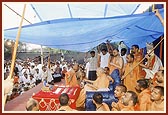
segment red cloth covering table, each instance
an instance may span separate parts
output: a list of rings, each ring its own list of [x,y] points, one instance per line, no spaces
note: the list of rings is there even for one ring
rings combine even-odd
[[[73,87],[57,86],[59,87],[55,87],[52,91],[45,91],[47,92],[42,91],[42,90],[37,93],[31,97],[35,99],[39,102],[39,107],[40,111],[53,111],[57,110],[60,106],[59,101],[59,96],[63,93],[67,93],[69,96],[71,102],[70,107],[74,109],[76,108],[76,101],[79,95],[81,89],[79,88],[81,87]]]

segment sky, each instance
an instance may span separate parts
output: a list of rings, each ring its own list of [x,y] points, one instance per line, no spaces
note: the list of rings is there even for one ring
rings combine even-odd
[[[39,14],[43,21],[55,19],[68,18],[70,18],[71,17],[69,11],[67,4],[68,3],[46,4],[46,1],[44,5],[44,3],[41,3],[43,4],[37,7],[36,4],[34,4],[32,5],[43,11],[39,12],[42,14]],[[13,2],[15,3],[9,2],[11,3],[5,3],[5,1],[3,5],[2,3],[2,13],[3,19],[2,21],[3,25],[3,29],[11,28],[14,27],[18,27],[18,26],[20,23],[21,17],[19,16],[10,9],[8,7],[12,8],[14,11],[21,15],[22,15],[22,13],[24,5],[23,3],[19,3]],[[70,9],[71,7],[72,16],[76,18],[77,17],[81,17],[82,15],[80,14],[83,14],[83,17],[91,18],[96,17],[102,17],[102,16],[104,13],[104,5],[105,7],[106,3],[96,3],[89,4],[69,3]],[[41,21],[38,17],[30,4],[29,2],[26,6],[25,19],[27,19],[29,22],[34,23],[41,22]],[[135,13],[136,14],[141,13],[151,6],[154,3],[142,3],[139,7]],[[33,48],[40,48],[40,46],[39,45],[31,44],[27,44],[27,46],[29,49],[30,50]],[[53,17],[53,13],[49,13],[43,7],[43,6],[47,7],[48,11],[53,11],[54,8],[54,15]],[[24,20],[22,25],[26,25],[31,24]],[[108,8],[113,7],[116,7],[117,10],[119,8],[116,6],[109,5]],[[107,15],[107,16],[111,16],[110,12],[108,10]],[[121,11],[122,12],[117,12],[115,13],[119,13],[122,15],[123,12]],[[114,15],[116,14],[114,13],[113,13]],[[77,12],[74,11],[79,11]],[[114,9],[116,8],[112,8]],[[113,12],[115,12],[114,10]],[[11,18],[12,16],[12,20]],[[44,13],[41,13],[42,12]]]

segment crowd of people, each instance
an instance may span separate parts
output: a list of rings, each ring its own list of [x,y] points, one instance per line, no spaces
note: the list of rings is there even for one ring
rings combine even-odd
[[[164,75],[164,68],[161,59],[155,54],[153,49],[154,47],[152,43],[147,43],[147,50],[146,54],[141,50],[137,44],[132,45],[130,52],[126,47],[122,47],[124,43],[122,40],[117,47],[113,47],[108,40],[105,48],[98,46],[97,51],[91,51],[89,58],[87,52],[84,58],[84,64],[78,64],[77,62],[67,63],[61,56],[61,60],[53,62],[48,61],[43,65],[38,62],[30,60],[21,63],[17,61],[15,62],[14,77],[14,86],[7,100],[10,100],[42,82],[45,82],[45,86],[52,86],[61,76],[65,81],[65,86],[72,87],[79,86],[81,89],[78,99],[76,101],[76,107],[85,108],[86,92],[91,90],[96,92],[93,96],[93,102],[96,106],[96,111],[164,111],[164,85],[165,80]],[[116,81],[109,75],[116,69],[118,69],[121,81],[121,83],[116,86],[114,91],[114,95],[118,100],[118,102],[112,102],[110,106],[103,102],[103,97],[101,93],[98,93],[95,91],[108,90],[109,83]],[[70,108],[69,100],[69,96],[66,94],[61,94],[59,99],[60,103],[60,109],[57,111],[76,111]],[[32,99],[30,99],[27,103],[26,109],[30,111],[33,110],[39,110],[38,102]],[[5,63],[5,80],[9,73],[10,69],[9,64]],[[162,19],[156,9],[156,15],[161,21]]]
[[[65,78],[65,74],[67,71],[71,71],[73,64],[77,63],[75,62],[68,62],[64,60],[60,61],[61,60],[51,61],[49,64],[47,61],[42,65],[39,60],[35,59],[36,58],[32,59],[29,58],[25,60],[16,60],[14,66],[14,71],[12,76],[13,82],[13,87],[7,95],[7,97],[6,101],[9,101],[20,95],[21,95],[26,91],[38,85],[39,83],[44,82],[42,83],[46,86],[53,86],[54,84],[54,83],[62,81],[60,80]],[[4,79],[5,81],[8,77],[10,73],[11,63],[9,59],[9,61],[5,60],[4,67]]]

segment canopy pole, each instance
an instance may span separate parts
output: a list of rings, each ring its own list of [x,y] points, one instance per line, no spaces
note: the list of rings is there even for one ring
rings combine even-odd
[[[18,30],[15,43],[14,48],[12,55],[12,59],[10,73],[8,77],[9,77],[11,80],[13,76],[14,66],[16,58],[16,53],[17,49],[20,36],[21,30],[22,25],[25,13],[26,8],[26,4],[24,4],[24,8],[23,11],[22,16]],[[5,95],[3,101],[4,101],[3,104],[5,105],[6,100],[7,96],[8,95]]]
[[[152,7],[152,13],[155,9],[155,4],[153,4]]]
[[[19,41],[21,30],[24,17],[26,8],[26,4],[24,4],[24,7],[21,20],[17,34],[15,43],[13,52],[12,57],[11,67],[9,76],[12,80],[12,77],[14,69],[14,64],[15,62],[17,49]]]
[[[32,8],[42,23],[42,21],[43,21],[39,14],[38,13],[35,8],[32,4],[30,4]]]
[[[67,4],[69,12],[71,18],[73,18],[72,13],[70,7],[70,6],[71,5]]]
[[[43,66],[43,49],[41,44],[41,63]]]
[[[50,68],[50,64],[51,60],[50,62],[50,56],[51,48],[49,48],[48,61],[48,65],[47,63],[49,70]]]
[[[104,19],[106,17],[108,5],[107,3],[105,6],[104,15]]]
[[[138,64],[137,62],[137,66],[136,64],[125,76],[124,74],[124,78],[121,79],[123,79],[135,69],[138,65],[142,63],[142,61],[147,57],[144,57]],[[148,54],[148,55],[152,53],[155,48],[156,50],[156,48],[164,39],[163,37],[158,44],[157,42],[157,45],[154,47],[153,48]]]

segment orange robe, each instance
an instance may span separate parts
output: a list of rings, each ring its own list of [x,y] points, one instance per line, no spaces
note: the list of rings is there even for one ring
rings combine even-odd
[[[149,111],[164,111],[164,100],[162,103],[158,104],[157,104],[154,102],[151,103]]]
[[[90,86],[94,86],[98,88],[96,89],[107,88],[108,88],[109,84],[109,80],[106,76],[105,73],[104,75],[99,77],[94,81],[93,80],[93,85],[89,84],[86,84],[82,90],[81,90],[78,98],[76,102],[76,107],[83,107],[85,102],[86,96],[86,91],[95,91],[97,90],[93,88]]]
[[[142,53],[138,52],[140,53],[134,54],[134,61],[136,62],[140,62],[141,61],[143,57]]]
[[[73,87],[78,86],[78,84],[76,76],[76,73],[73,69],[71,70],[70,71],[65,73],[65,82],[66,86]]]
[[[134,106],[124,106],[123,110],[122,108],[121,111],[134,111]]]
[[[134,111],[140,111],[140,107],[138,103],[136,103],[136,105],[134,107]]]
[[[134,60],[137,64],[138,63],[143,59],[143,54],[139,52],[140,53],[134,54]],[[139,78],[144,78],[146,75],[146,73],[143,69],[142,71],[142,67],[139,67],[138,73],[139,73],[138,77],[139,75]]]
[[[116,108],[112,108],[112,111],[119,111],[123,109],[124,108],[124,104],[120,101],[122,100],[120,100],[116,103],[118,107],[118,109]]]
[[[139,76],[138,69],[139,71],[139,66],[136,67],[134,66],[138,64],[135,62],[134,61],[131,65],[131,63],[127,63],[125,67],[125,71],[124,76],[129,72],[131,72],[125,77],[124,81],[124,85],[128,88],[126,89],[129,90],[136,92],[135,88],[138,78],[139,80],[138,74]],[[132,72],[129,71],[132,70]],[[135,67],[134,69],[132,68]]]
[[[147,111],[149,107],[150,103],[151,105],[151,101],[150,97],[151,91],[148,89],[143,90],[140,94],[139,92],[138,98],[139,102],[140,111]]]
[[[56,111],[77,111],[77,110],[70,108],[72,107],[66,106],[62,106]]]
[[[16,83],[18,83],[19,79],[19,77],[18,76],[14,76],[14,82],[13,80],[14,85]]]

